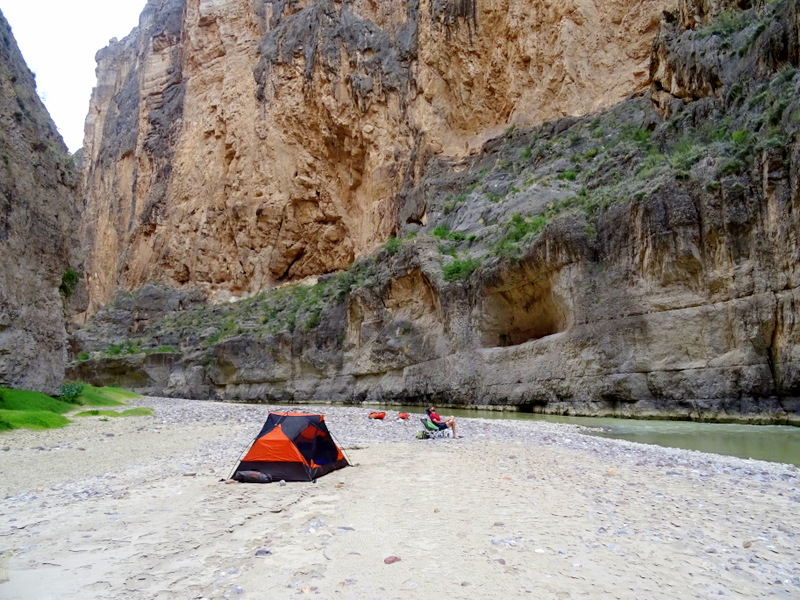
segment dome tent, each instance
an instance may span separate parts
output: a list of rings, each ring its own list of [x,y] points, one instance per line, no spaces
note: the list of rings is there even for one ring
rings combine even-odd
[[[325,422],[324,415],[304,413],[270,413],[262,429],[235,469],[232,478],[241,481],[311,481],[332,471],[348,466],[348,461],[341,450],[334,441]],[[253,472],[263,476],[256,479],[252,477]]]

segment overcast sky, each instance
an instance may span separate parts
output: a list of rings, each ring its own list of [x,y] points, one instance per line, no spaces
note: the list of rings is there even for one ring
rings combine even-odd
[[[146,0],[0,0],[0,9],[8,22],[29,68],[36,74],[37,88],[70,151],[74,152],[82,146],[84,121],[87,114],[92,89],[96,83],[94,56],[98,50],[106,46],[111,38],[124,38],[138,23],[139,15],[146,4]]]

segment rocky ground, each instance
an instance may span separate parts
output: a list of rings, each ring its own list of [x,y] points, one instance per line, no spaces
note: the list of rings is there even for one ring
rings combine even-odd
[[[796,598],[800,593],[800,555],[796,514],[800,500],[800,473],[795,467],[591,437],[574,426],[527,421],[459,419],[459,440],[417,440],[418,416],[403,422],[391,411],[383,422],[367,419],[368,408],[318,407],[355,467],[335,472],[312,484],[228,485],[223,482],[260,428],[268,411],[287,408],[144,397],[130,404],[154,407],[156,416],[115,419],[80,419],[66,429],[43,432],[18,431],[0,435],[0,598],[124,598],[129,599],[244,598],[429,598],[433,580],[438,594],[463,599],[499,595],[505,598],[706,598],[711,597]]]

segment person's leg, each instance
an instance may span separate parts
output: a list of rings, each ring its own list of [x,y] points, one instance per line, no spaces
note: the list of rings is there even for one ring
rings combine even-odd
[[[457,438],[455,421],[454,417],[451,417],[447,422],[449,427],[452,429],[454,439],[455,438]]]

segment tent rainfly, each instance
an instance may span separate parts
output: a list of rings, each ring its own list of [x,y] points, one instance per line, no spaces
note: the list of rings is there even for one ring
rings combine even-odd
[[[261,431],[235,469],[232,478],[241,481],[259,481],[264,482],[280,480],[291,481],[311,481],[332,471],[348,466],[348,461],[341,450],[334,441],[321,414],[292,413],[270,413]]]

